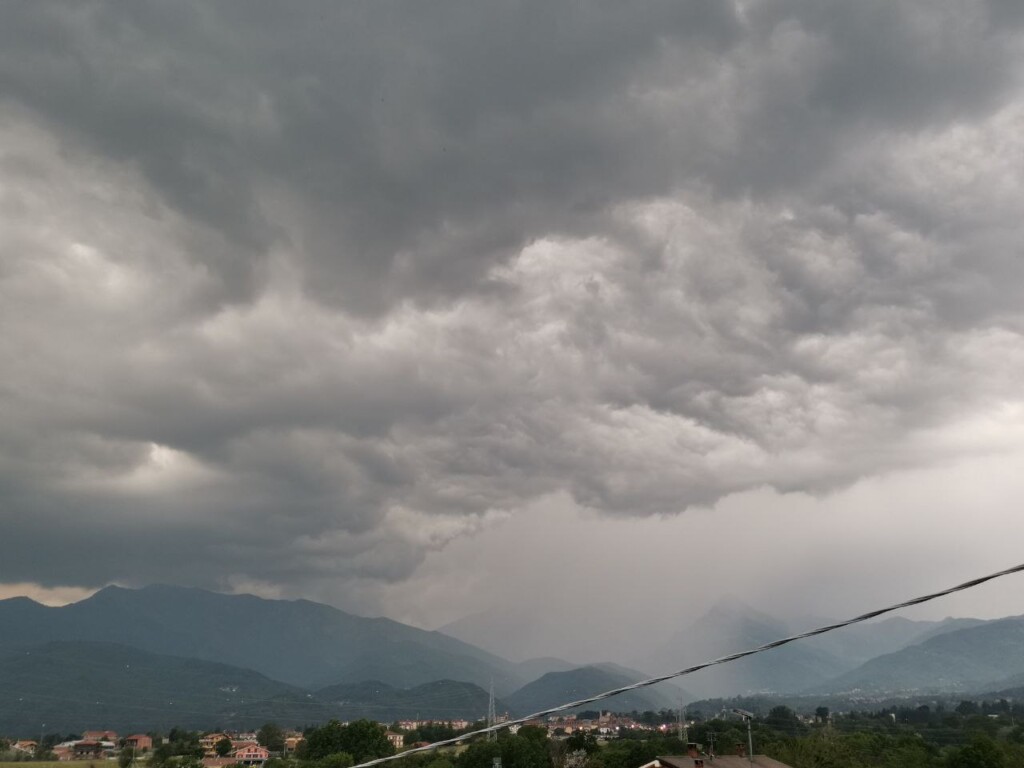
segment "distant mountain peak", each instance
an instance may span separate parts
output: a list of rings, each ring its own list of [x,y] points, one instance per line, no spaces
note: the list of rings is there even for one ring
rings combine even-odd
[[[32,606],[40,608],[46,608],[47,606],[27,596],[14,596],[9,598],[0,599],[0,605],[3,605],[13,607],[19,607],[23,606],[27,607]]]
[[[786,623],[780,619],[755,608],[732,595],[729,595],[717,601],[701,616],[694,622],[694,626],[710,625],[715,626],[726,624],[756,624],[769,627],[774,631],[784,632],[786,628]]]

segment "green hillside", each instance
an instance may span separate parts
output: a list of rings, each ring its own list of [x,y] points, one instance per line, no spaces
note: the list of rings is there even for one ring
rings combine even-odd
[[[371,718],[382,722],[404,719],[433,719],[437,720],[462,719],[473,721],[486,718],[490,694],[475,684],[448,680],[440,680],[407,689],[398,689],[376,681],[332,686],[316,692],[318,699],[328,704],[344,719]],[[496,703],[499,712],[507,707],[499,698]]]
[[[487,687],[492,679],[498,693],[514,690],[525,682],[510,662],[440,633],[421,630],[388,619],[360,617],[311,601],[268,600],[249,595],[225,595],[197,589],[155,586],[137,590],[109,587],[80,602],[57,608],[44,607],[24,598],[0,601],[0,653],[57,641],[90,641],[118,643],[157,653],[202,659],[252,669],[277,680],[312,689],[343,682],[377,679],[398,687],[409,687],[441,679],[466,680]]]
[[[254,671],[207,661],[155,654],[116,644],[89,642],[56,642],[0,657],[0,734],[35,734],[44,722],[49,732],[79,732],[86,729],[109,728],[120,731],[167,730],[175,726],[193,729],[254,728],[269,720],[290,727],[323,723],[330,719],[349,720],[364,717],[385,722],[406,718],[475,720],[486,716],[489,694],[475,684],[446,680],[436,681],[405,690],[376,681],[331,686],[315,694],[266,677]]]
[[[240,714],[240,708],[289,696],[306,696],[302,691],[249,670],[211,662],[153,654],[126,646],[88,642],[57,642],[0,657],[0,732],[11,734],[36,734],[43,722],[51,732],[78,732],[92,727],[142,731],[175,727],[199,728],[257,726],[263,722]]]
[[[878,657],[849,672],[813,689],[814,692],[835,693],[857,691],[874,694],[885,693],[931,691],[968,691],[1024,672],[1024,618],[1009,618],[948,632],[895,652]]]

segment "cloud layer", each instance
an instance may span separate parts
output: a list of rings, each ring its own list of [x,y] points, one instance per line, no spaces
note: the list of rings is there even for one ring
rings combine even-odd
[[[556,493],[611,516],[673,514],[760,487],[822,494],[868,477],[1022,446],[1024,129],[1019,3],[954,2],[707,2],[622,6],[305,4],[300,14],[257,2],[193,5],[22,4],[11,9],[1,35],[0,351],[7,362],[0,392],[0,511],[5,529],[4,581],[78,586],[157,581],[293,590],[319,583],[406,580],[428,553]]]

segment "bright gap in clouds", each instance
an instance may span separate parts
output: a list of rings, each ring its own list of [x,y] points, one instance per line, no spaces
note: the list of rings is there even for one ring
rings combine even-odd
[[[94,594],[98,590],[75,587],[46,587],[32,583],[2,583],[0,587],[0,600],[16,597],[27,597],[46,606],[61,606],[80,601]]]

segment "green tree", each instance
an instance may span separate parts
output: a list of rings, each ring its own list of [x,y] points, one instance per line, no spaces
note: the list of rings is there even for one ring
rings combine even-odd
[[[962,700],[957,706],[954,711],[962,716],[966,716],[979,714],[979,707],[974,701],[968,700]]]
[[[418,741],[434,742],[451,738],[456,735],[455,729],[444,723],[436,723],[430,722],[421,725],[407,734],[406,745]]]
[[[915,736],[905,735],[896,738],[878,763],[886,768],[931,768],[938,763],[938,752],[936,748],[925,743]]]
[[[150,757],[150,764],[156,768],[160,768],[168,763],[170,759],[174,754],[173,748],[170,742],[164,742],[155,748]]]
[[[565,748],[568,752],[583,751],[588,755],[592,754],[600,749],[596,739],[593,735],[588,732],[575,732],[564,741]]]
[[[395,748],[387,738],[385,728],[377,723],[363,719],[354,722],[347,726],[345,733],[345,743],[342,751],[348,752],[356,761],[360,762],[381,757],[389,756],[395,754]]]
[[[545,743],[533,738],[516,734],[508,736],[499,740],[503,768],[551,768],[552,764],[549,752]]]
[[[272,752],[280,752],[284,750],[285,735],[284,730],[274,723],[268,722],[263,725],[257,733],[257,737],[258,743],[267,749]]]
[[[965,734],[975,735],[979,733],[994,737],[996,736],[1001,727],[998,720],[981,714],[969,716],[964,718],[962,725]]]
[[[772,743],[766,750],[769,756],[795,768],[861,768],[870,764],[857,759],[848,745],[842,740],[828,739],[817,735],[812,737],[799,739],[785,738],[781,741]]]
[[[226,757],[231,753],[233,746],[231,740],[226,737],[222,738],[216,743],[214,748],[216,753],[219,757]]]
[[[306,736],[305,746],[302,757],[312,760],[319,760],[333,754],[344,752],[349,754],[355,761],[360,762],[394,754],[394,746],[387,740],[385,728],[379,724],[363,719],[344,726],[335,719],[321,727],[312,729]]]
[[[327,724],[309,730],[306,734],[300,756],[305,759],[312,760],[318,760],[332,754],[344,751],[344,727],[338,720],[331,720]]]
[[[768,715],[765,719],[765,724],[770,728],[774,730],[788,735],[795,736],[804,731],[804,727],[795,712],[787,706],[779,705],[771,709]]]
[[[501,749],[498,743],[493,741],[477,741],[470,744],[466,750],[457,757],[456,768],[492,768],[493,758],[502,756]],[[503,768],[511,768],[511,766],[503,766]]]
[[[546,728],[534,725],[526,725],[521,727],[516,735],[522,738],[545,745],[548,741],[548,733]]]
[[[338,752],[327,756],[315,762],[316,768],[349,768],[355,763],[352,755],[346,752]]]
[[[978,736],[973,739],[970,744],[950,752],[946,762],[946,768],[1006,768],[1007,764],[1005,756],[998,746],[989,736]]]

